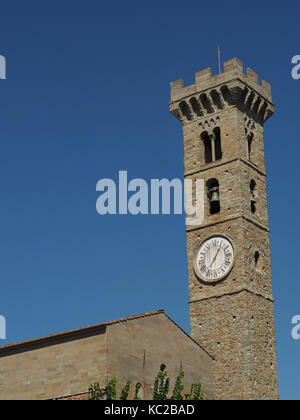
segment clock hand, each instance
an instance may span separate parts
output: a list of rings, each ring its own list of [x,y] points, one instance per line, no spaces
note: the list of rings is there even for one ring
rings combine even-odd
[[[222,242],[221,243],[215,256],[210,266],[210,268],[211,268],[217,257],[219,253],[221,248]]]

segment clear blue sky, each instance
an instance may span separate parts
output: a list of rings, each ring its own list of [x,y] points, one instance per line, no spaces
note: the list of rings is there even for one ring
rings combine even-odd
[[[182,77],[187,85],[193,83],[195,72],[210,66],[217,72],[217,44],[221,45],[223,60],[237,57],[271,83],[276,112],[265,128],[265,142],[272,252],[272,265],[281,399],[300,399],[299,341],[291,340],[291,316],[300,314],[299,231],[300,81],[291,79],[291,57],[300,53],[299,2],[217,2],[165,0],[161,1],[105,1],[87,0],[17,1],[1,2],[0,53],[7,58],[7,81],[0,80],[0,177],[1,181],[0,240],[0,313],[7,318],[7,340],[0,343],[6,344],[105,321],[128,315],[162,308],[185,329],[189,330],[184,216],[99,216],[96,212],[96,182],[103,177],[116,178],[119,170],[128,170],[130,178],[177,178],[183,175],[183,152],[181,126],[168,112],[169,82]]]

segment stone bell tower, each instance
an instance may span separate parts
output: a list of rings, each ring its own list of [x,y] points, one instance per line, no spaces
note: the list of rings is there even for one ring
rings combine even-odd
[[[259,85],[257,74],[249,68],[244,75],[243,64],[236,58],[224,63],[224,73],[213,77],[209,68],[196,73],[195,84],[185,88],[182,80],[171,83],[171,95],[170,112],[183,124],[185,177],[191,179],[203,179],[205,187],[204,224],[187,227],[187,242],[191,335],[215,357],[215,399],[278,399],[277,368],[270,261],[270,255],[263,131],[264,124],[274,111],[270,85],[264,81]]]

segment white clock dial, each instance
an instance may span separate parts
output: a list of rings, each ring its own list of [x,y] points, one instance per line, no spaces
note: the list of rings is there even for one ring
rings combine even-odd
[[[234,249],[230,240],[223,236],[219,235],[216,235],[205,240],[196,250],[194,260],[194,270],[199,278],[206,282],[215,282],[221,280],[227,275],[228,275],[232,268],[234,263]]]

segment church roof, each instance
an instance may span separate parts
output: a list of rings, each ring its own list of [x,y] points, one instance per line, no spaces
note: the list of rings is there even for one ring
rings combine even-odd
[[[210,354],[181,327],[167,315],[163,309],[144,313],[122,318],[77,329],[67,331],[29,340],[0,347],[0,358],[13,354],[26,351],[32,350],[35,348],[47,347],[47,346],[56,344],[63,341],[70,341],[99,334],[105,333],[107,327],[125,322],[157,315],[163,314],[178,328],[191,340],[195,343],[213,359],[215,359]]]
[[[59,338],[68,338],[73,339],[79,336],[86,335],[84,334],[91,335],[94,333],[100,333],[105,331],[106,327],[112,325],[140,318],[147,317],[164,313],[163,309],[150,312],[148,312],[119,319],[102,323],[97,324],[86,327],[49,335],[42,337],[24,341],[22,342],[6,345],[0,347],[0,357],[6,355],[9,350],[24,350],[28,347],[32,347],[32,345],[50,344],[53,341],[55,341]]]

